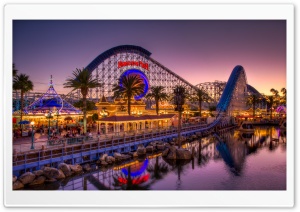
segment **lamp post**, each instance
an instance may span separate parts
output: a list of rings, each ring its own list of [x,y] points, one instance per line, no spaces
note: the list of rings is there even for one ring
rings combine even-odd
[[[56,130],[58,133],[58,118],[60,115],[59,111],[58,109],[55,113],[56,118],[57,116],[56,125]]]
[[[181,120],[182,112],[184,111],[183,104],[184,106],[185,96],[185,88],[181,86],[177,86],[174,90],[174,103],[176,107],[175,106],[175,111],[178,111],[179,115],[178,120],[178,148],[182,147],[181,146]]]
[[[31,141],[32,145],[31,144],[31,149],[34,149],[34,121],[31,122],[32,130],[32,137]]]
[[[53,117],[50,110],[49,111],[46,115],[45,113],[45,117],[49,120],[48,123],[48,141],[50,138],[50,119],[53,118]]]

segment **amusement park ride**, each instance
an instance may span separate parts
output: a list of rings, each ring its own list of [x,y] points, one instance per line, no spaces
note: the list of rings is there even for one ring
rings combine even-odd
[[[184,86],[189,94],[194,93],[197,89],[201,88],[208,92],[215,102],[217,106],[217,114],[216,119],[225,115],[223,114],[235,110],[244,110],[246,107],[246,102],[245,97],[248,92],[255,93],[259,93],[253,87],[247,84],[246,73],[242,66],[236,66],[233,70],[227,83],[216,81],[212,83],[201,83],[195,86],[191,84],[181,77],[150,57],[151,53],[142,47],[130,45],[123,45],[109,49],[98,56],[89,64],[85,68],[89,70],[92,74],[101,84],[101,88],[90,89],[88,96],[89,100],[96,102],[99,102],[102,96],[106,97],[108,101],[112,99],[113,93],[113,87],[120,78],[127,75],[138,75],[142,80],[145,85],[144,92],[140,95],[135,97],[136,100],[143,100],[149,90],[150,86],[163,86],[167,94],[173,93],[174,87],[179,85]],[[64,102],[72,104],[80,99],[81,95],[79,89],[66,95],[61,95]],[[40,101],[44,97],[34,93],[30,93],[25,96],[25,108],[29,108],[33,106],[32,103]],[[20,110],[19,94],[15,92],[13,95],[13,110],[16,111]]]

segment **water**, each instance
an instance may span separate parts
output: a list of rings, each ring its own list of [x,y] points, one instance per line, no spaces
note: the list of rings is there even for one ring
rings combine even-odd
[[[202,139],[200,147],[199,141],[194,141],[182,146],[192,151],[194,147],[194,160],[187,162],[183,162],[165,161],[160,154],[152,155],[144,159],[132,161],[122,165],[104,169],[97,169],[92,172],[71,178],[52,184],[47,184],[33,189],[53,190],[57,189],[62,190],[286,190],[286,132],[274,127],[256,127],[254,134],[244,134],[237,131],[232,131],[220,135],[222,141],[219,141],[213,136]],[[279,139],[273,141],[270,139]]]

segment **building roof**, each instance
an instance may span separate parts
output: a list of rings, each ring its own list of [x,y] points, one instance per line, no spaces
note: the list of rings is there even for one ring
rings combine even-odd
[[[51,111],[53,113],[57,111],[62,115],[65,114],[81,114],[82,112],[64,99],[62,99],[60,95],[58,95],[53,86],[52,75],[51,75],[49,88],[48,89],[42,96],[24,109],[25,114],[35,114],[33,115],[48,113],[46,112]]]
[[[126,122],[135,121],[139,121],[146,120],[144,121],[151,120],[157,120],[166,119],[170,119],[176,115],[177,114],[163,114],[159,115],[151,115],[133,116],[112,116],[103,118],[98,121],[103,122]]]

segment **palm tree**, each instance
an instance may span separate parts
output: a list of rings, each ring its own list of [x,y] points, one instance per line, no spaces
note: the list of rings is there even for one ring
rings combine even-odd
[[[118,84],[115,85],[113,89],[114,94],[114,98],[122,98],[127,100],[128,104],[128,115],[131,115],[131,100],[134,96],[142,94],[144,91],[145,84],[143,82],[141,78],[140,78],[136,75],[128,75],[119,79],[119,80]]]
[[[201,118],[202,114],[201,116],[202,109],[202,103],[205,102],[209,102],[210,98],[211,99],[208,93],[206,92],[202,89],[197,89],[196,93],[191,97],[191,100],[194,101],[198,102],[199,110],[199,114]]]
[[[268,108],[270,108],[270,118],[272,121],[272,110],[273,106],[274,106],[278,103],[278,99],[274,96],[272,95],[268,95],[270,96],[265,96],[265,97],[267,104]]]
[[[14,62],[12,67],[13,69],[13,78],[17,76],[18,71],[15,67],[15,66]]]
[[[255,116],[255,112],[257,104],[259,104],[261,100],[260,96],[256,94],[252,94],[248,96],[247,99],[246,103],[248,106],[252,106],[253,112],[253,119]]]
[[[283,95],[281,99],[282,104],[285,105],[286,105],[286,92],[287,94],[286,88],[282,88],[281,91]]]
[[[67,79],[65,84],[64,82],[64,88],[72,88],[72,92],[73,91],[77,89],[80,89],[82,95],[83,107],[83,115],[84,133],[86,133],[86,120],[87,102],[87,98],[88,90],[91,88],[99,87],[102,85],[97,81],[96,77],[94,80],[92,77],[92,72],[89,71],[89,70],[82,68],[84,69],[77,69],[74,71],[73,72],[73,76],[68,78]]]
[[[158,116],[159,114],[159,101],[167,100],[168,98],[168,96],[165,92],[164,94],[164,89],[166,89],[162,86],[155,86],[151,87],[151,93],[148,93],[146,97],[148,99],[154,99],[156,104],[156,112]]]
[[[175,106],[175,111],[178,111],[179,115],[178,113],[178,148],[182,147],[181,146],[181,123],[182,113],[184,109],[183,106],[188,95],[184,86],[178,85],[177,85],[174,90],[174,98],[173,96],[174,103],[176,107]]]
[[[29,80],[29,76],[25,74],[19,74],[21,75],[16,75],[13,80],[13,89],[16,90],[20,90],[21,96],[21,100],[20,98],[21,104],[21,110],[20,117],[20,121],[22,121],[22,115],[23,109],[24,103],[23,105],[24,94],[29,91],[33,90],[33,84],[31,80]]]

